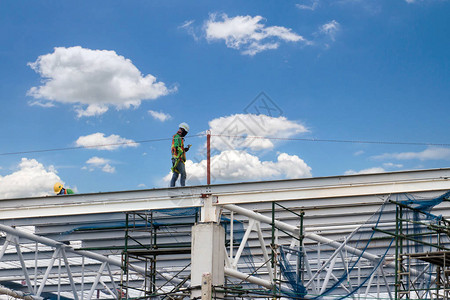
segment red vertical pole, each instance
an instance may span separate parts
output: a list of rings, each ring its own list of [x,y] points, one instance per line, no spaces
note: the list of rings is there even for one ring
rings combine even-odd
[[[207,132],[207,185],[210,185],[210,144],[211,132],[209,129]]]

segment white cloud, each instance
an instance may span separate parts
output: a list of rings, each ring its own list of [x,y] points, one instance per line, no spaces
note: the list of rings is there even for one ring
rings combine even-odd
[[[212,180],[227,181],[244,181],[289,178],[298,178],[311,177],[311,168],[300,158],[296,155],[291,155],[284,153],[278,155],[277,161],[262,161],[256,156],[250,154],[244,151],[230,150],[226,150],[217,155],[211,157],[211,172]],[[206,176],[206,160],[196,163],[190,160],[186,161],[186,170],[188,177],[188,181],[202,181]],[[172,175],[168,174],[163,180],[169,181]]]
[[[211,161],[211,168],[212,180],[225,181],[244,181],[274,179],[291,178],[311,177],[311,169],[299,156],[284,153],[278,154],[277,161],[261,161],[259,157],[247,152],[271,149],[275,147],[276,140],[271,138],[288,138],[300,133],[309,132],[305,126],[295,121],[291,121],[283,117],[272,117],[261,114],[237,114],[214,119],[208,123],[212,134],[211,139],[212,154]],[[194,162],[188,159],[186,166],[188,182],[196,185],[201,183],[206,177],[206,160]],[[173,175],[169,174],[163,178],[167,183]]]
[[[36,61],[27,64],[42,77],[42,85],[38,87],[32,87],[26,94],[40,100],[30,103],[34,105],[48,105],[57,102],[74,105],[79,117],[100,115],[106,112],[112,106],[119,110],[139,106],[142,100],[155,99],[165,95],[171,92],[163,82],[158,82],[154,76],[149,74],[144,76],[132,62],[114,51],[102,50],[92,50],[77,46],[68,48],[62,47],[55,47],[53,53],[39,56]]]
[[[113,134],[107,137],[102,133],[98,132],[90,135],[84,136],[79,137],[75,143],[77,146],[97,149],[100,150],[113,150],[117,149],[121,147],[123,148],[128,147],[137,147],[139,143],[136,143],[132,140],[123,138],[117,135]]]
[[[378,167],[374,167],[372,168],[364,169],[359,171],[349,170],[344,173],[347,175],[364,174],[381,173],[386,172],[384,168]]]
[[[108,107],[107,105],[103,105],[91,104],[85,108],[78,106],[75,107],[75,111],[77,112],[77,116],[80,117],[85,117],[98,116],[103,114],[107,112],[108,111]]]
[[[102,171],[108,173],[115,173],[115,167],[113,167],[110,165],[109,164],[105,164],[102,168]]]
[[[195,21],[196,20],[187,20],[180,26],[177,28],[183,29],[187,31],[189,35],[191,35],[194,39],[196,41],[200,40],[200,38],[198,34],[196,33],[193,25]]]
[[[325,24],[320,27],[320,32],[325,35],[329,37],[332,41],[335,41],[335,37],[337,33],[340,29],[340,25],[337,21],[333,20],[330,22]]]
[[[413,152],[391,153],[386,153],[376,156],[371,157],[377,159],[389,159],[406,160],[410,160],[417,159],[422,161],[427,160],[450,160],[450,148],[436,147],[431,147],[421,152]]]
[[[396,164],[390,162],[386,163],[383,163],[383,167],[374,167],[365,169],[358,171],[353,170],[349,170],[345,172],[346,175],[361,174],[362,174],[383,173],[388,171],[385,169],[398,169],[403,168],[403,165],[401,164]]]
[[[148,111],[148,112],[153,118],[162,122],[166,121],[172,118],[170,114],[162,113],[164,112],[159,112],[151,110]]]
[[[88,167],[84,167],[81,169],[86,169],[90,171],[95,171],[93,170],[99,169],[107,173],[115,173],[115,167],[111,166],[110,164],[110,160],[103,158],[97,157],[95,156],[86,161],[86,164],[88,164]]]
[[[191,27],[191,25],[196,21],[194,20],[189,20],[185,21],[181,26],[178,27],[181,28],[186,28]]]
[[[319,0],[311,0],[313,1],[309,1],[308,4],[296,4],[296,7],[303,10],[309,10],[313,11],[317,8],[319,4]]]
[[[387,163],[383,163],[383,166],[387,168],[403,168],[403,165],[401,164]]]
[[[281,116],[276,118],[265,115],[241,114],[237,114],[215,119],[209,122],[209,127],[212,133],[211,142],[211,148],[220,150],[241,149],[247,148],[254,150],[272,149],[274,146],[274,140],[267,139],[266,137],[279,138],[288,138],[300,133],[308,132],[308,129],[303,125],[297,122],[289,120]],[[256,136],[259,138],[251,138]]]
[[[33,106],[38,106],[46,108],[54,107],[55,105],[53,103],[49,102],[32,101],[31,101],[30,102],[29,100],[28,105]]]
[[[230,19],[225,13],[218,16],[215,14],[211,14],[209,20],[205,22],[206,39],[210,41],[221,40],[225,41],[227,47],[243,51],[240,53],[247,55],[254,55],[265,50],[274,49],[279,48],[279,41],[290,42],[303,42],[308,43],[303,37],[292,31],[292,29],[280,26],[272,26],[266,27],[262,22],[264,17],[260,16],[237,16]]]
[[[91,158],[85,163],[97,166],[104,165],[108,163],[109,161],[108,159],[102,158],[95,156]]]
[[[0,198],[8,198],[31,197],[53,195],[53,187],[56,182],[62,182],[53,166],[46,167],[34,159],[22,158],[17,170],[11,174],[4,176],[0,176]]]

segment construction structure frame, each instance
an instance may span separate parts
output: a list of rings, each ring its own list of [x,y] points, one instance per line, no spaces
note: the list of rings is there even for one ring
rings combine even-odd
[[[401,268],[395,268],[397,257],[407,257],[401,265],[403,270],[410,269],[408,262],[422,257],[424,252],[402,253],[400,242],[401,228],[395,228],[401,218],[391,211],[384,211],[383,217],[374,218],[382,206],[392,200],[415,198],[419,200],[439,198],[450,190],[450,169],[425,170],[246,183],[73,195],[65,197],[46,197],[0,200],[0,230],[3,234],[0,243],[0,292],[15,298],[34,299],[182,299],[207,297],[233,299],[272,298],[293,299],[381,299],[414,298],[415,289],[399,289]],[[439,297],[443,297],[448,286],[445,279],[448,263],[446,256],[441,260],[445,265],[430,275],[441,280]],[[450,205],[444,201],[432,208],[435,215],[450,216]]]
[[[427,209],[416,208],[406,204],[392,201],[396,206],[395,252],[396,254],[396,299],[450,299],[450,231],[450,221],[441,216],[434,216],[429,213]],[[427,287],[419,279],[427,273],[429,273],[431,284]],[[411,242],[415,247],[414,251],[409,251],[404,243]],[[425,222],[418,220],[417,215],[421,214],[427,217]],[[413,213],[414,218],[406,218],[405,210]],[[414,274],[413,270],[417,270],[421,263],[422,271],[418,274]],[[450,200],[450,192],[442,196],[447,200]],[[407,225],[413,225],[413,230],[407,228]],[[425,246],[427,251],[419,251]],[[436,219],[436,222],[430,222],[430,219]],[[417,229],[422,226],[421,230]]]

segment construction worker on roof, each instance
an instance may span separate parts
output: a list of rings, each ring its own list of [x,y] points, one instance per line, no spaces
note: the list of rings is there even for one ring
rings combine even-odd
[[[56,195],[61,195],[74,194],[73,190],[72,189],[68,189],[64,188],[62,184],[58,182],[54,184],[54,191]]]
[[[173,137],[171,149],[172,155],[172,167],[171,169],[173,173],[172,178],[170,183],[170,187],[174,187],[179,176],[181,174],[180,181],[180,185],[185,187],[186,173],[185,167],[186,157],[186,153],[189,149],[191,145],[187,145],[187,147],[184,147],[184,138],[189,131],[189,125],[183,122],[179,125],[179,129]]]

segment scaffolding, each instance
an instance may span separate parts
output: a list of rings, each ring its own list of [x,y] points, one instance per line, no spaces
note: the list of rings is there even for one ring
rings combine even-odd
[[[226,234],[225,245],[229,252],[229,259],[234,261],[236,267],[239,261],[247,276],[239,279],[227,275],[225,286],[221,287],[213,287],[213,293],[222,294],[224,299],[304,299],[305,290],[303,286],[304,262],[303,250],[304,228],[303,223],[304,211],[300,209],[292,210],[276,202],[272,202],[267,224],[269,227],[263,230],[269,234],[264,235],[259,220],[250,220],[245,229],[241,222],[234,219],[232,210],[230,219],[221,216],[221,224],[225,229]],[[255,232],[263,255],[263,262],[254,262],[248,241],[251,232]],[[277,226],[277,214],[288,214],[296,225],[295,234]],[[259,278],[268,278],[265,287],[245,280],[255,276]],[[293,239],[290,244],[286,246],[286,239]],[[295,260],[294,266],[289,262]]]
[[[342,176],[323,178],[227,184],[169,189],[156,189],[72,195],[63,201],[58,197],[44,197],[17,199],[2,199],[0,246],[0,278],[5,287],[38,297],[56,294],[60,297],[112,299],[118,291],[128,292],[122,298],[152,297],[151,295],[169,293],[175,288],[179,294],[188,294],[192,282],[184,281],[190,273],[190,255],[163,255],[170,243],[189,240],[193,217],[187,218],[158,216],[155,210],[188,208],[209,209],[214,213],[223,210],[222,218],[213,222],[224,223],[223,218],[235,214],[235,219],[242,224],[244,233],[251,231],[250,237],[244,244],[249,244],[248,257],[254,260],[256,272],[246,265],[242,258],[238,261],[236,253],[240,245],[235,238],[226,246],[234,248],[227,256],[224,273],[227,278],[226,287],[236,287],[236,293],[246,299],[251,291],[254,298],[261,291],[260,297],[272,298],[276,281],[277,293],[282,288],[289,288],[284,277],[280,279],[280,263],[284,247],[295,248],[290,254],[289,264],[295,269],[299,264],[301,271],[301,281],[308,292],[304,298],[312,300],[363,299],[395,299],[395,281],[402,286],[397,290],[406,292],[404,298],[417,298],[413,290],[430,290],[427,299],[446,297],[448,263],[446,250],[429,246],[428,251],[423,247],[410,252],[405,250],[415,244],[404,236],[397,237],[397,248],[402,255],[401,267],[409,274],[397,279],[395,267],[396,204],[390,203],[389,210],[383,205],[390,199],[398,200],[406,192],[421,200],[433,199],[449,189],[450,169],[446,169],[399,172],[382,174]],[[124,247],[125,210],[147,211],[155,230],[157,248],[143,249],[146,253],[138,253],[137,243],[128,237],[126,254],[121,258]],[[297,237],[299,233],[299,219],[277,210],[274,222],[270,215],[273,200],[298,213],[302,208],[306,213],[305,240],[301,247],[279,229],[284,230]],[[162,222],[189,222],[191,226],[186,225],[176,238],[165,236]],[[155,236],[129,228],[128,234],[149,246]],[[449,202],[432,209],[437,214],[449,215]],[[272,249],[277,254],[275,280],[269,278],[269,274],[274,274],[271,263]],[[208,192],[216,201],[208,207],[201,195]],[[169,284],[162,290],[157,289],[174,276],[180,281]],[[373,234],[372,226],[392,234]],[[422,238],[423,243],[438,244],[437,237],[430,240]],[[273,222],[276,226],[273,244],[271,231]],[[382,204],[383,214],[374,215]],[[403,216],[404,219],[416,222],[414,218]],[[422,279],[414,280],[419,274],[423,274]],[[447,247],[447,242],[441,242],[441,246]],[[228,222],[236,227],[238,222]],[[403,227],[413,222],[404,222]]]
[[[378,211],[368,220],[352,229],[349,235],[341,237],[339,241],[329,239],[312,232],[304,233],[304,211],[301,207],[289,208],[273,201],[263,214],[233,205],[223,205],[223,209],[228,210],[229,214],[222,213],[217,221],[225,228],[224,248],[228,250],[225,261],[225,284],[211,287],[212,294],[224,299],[252,299],[256,298],[271,299],[345,299],[357,297],[361,299],[437,299],[450,300],[450,243],[449,234],[450,222],[441,217],[429,213],[433,207],[448,198],[448,193],[437,198],[416,200],[407,194],[388,198]],[[121,294],[123,299],[133,299],[170,298],[187,299],[192,288],[188,280],[191,269],[189,265],[178,271],[172,269],[169,276],[163,275],[157,267],[163,255],[191,254],[191,244],[168,244],[160,239],[161,235],[170,231],[176,232],[178,225],[184,224],[188,230],[199,221],[191,212],[189,222],[168,224],[163,222],[159,211],[126,213],[125,246],[122,255],[122,273]],[[137,287],[132,274],[132,265],[141,265],[146,271],[144,280]],[[172,211],[171,217],[186,215],[186,211]],[[290,223],[278,221],[281,217]],[[236,219],[234,212],[240,216]]]
[[[414,207],[409,203],[390,201],[396,205],[395,251],[396,262],[395,293],[396,299],[439,299],[446,300],[450,299],[450,255],[449,238],[450,222],[443,217],[430,214],[428,206],[422,207]]]
[[[190,244],[186,243],[178,244],[159,243],[158,238],[161,228],[171,228],[171,226],[190,225],[194,223],[188,223],[164,224],[156,222],[154,216],[154,211],[146,212],[125,212],[125,239],[124,248],[122,252],[122,264],[121,289],[120,291],[121,299],[151,299],[158,297],[172,299],[175,294],[178,298],[188,296],[188,291],[182,289],[189,277],[184,276],[183,280],[175,280],[177,276],[187,270],[187,265],[174,276],[161,273],[157,268],[158,257],[165,255],[190,254],[191,250]],[[134,278],[133,266],[137,265],[144,267],[146,271],[138,286]],[[195,221],[199,217],[195,214]]]
[[[132,212],[125,214],[125,231],[124,248],[122,252],[122,266],[121,289],[120,294],[123,299],[127,299],[131,298],[132,290],[137,291],[145,297],[154,293],[155,289],[156,265],[156,255],[151,253],[152,251],[156,249],[157,237],[156,233],[157,229],[153,221],[153,214]],[[146,271],[144,278],[143,286],[139,287],[133,286],[130,282],[132,278],[131,273],[129,269],[131,264],[143,264]],[[142,243],[142,238],[136,238],[133,234],[143,232],[148,235],[145,239],[147,243]],[[134,241],[133,245],[130,243]]]
[[[274,298],[286,297],[286,292],[282,293],[281,284],[283,283],[287,284],[290,288],[292,292],[287,295],[295,299],[303,299],[306,293],[306,290],[303,285],[304,265],[304,246],[303,242],[304,238],[304,211],[300,210],[298,213],[276,202],[272,202],[271,245],[271,263],[274,270],[274,275],[277,275],[277,262],[279,266],[279,276],[274,276],[274,286],[272,290]],[[276,218],[276,207],[280,207],[282,211],[288,212],[298,219],[298,235],[294,235],[281,229],[278,229],[275,224]],[[283,246],[276,244],[277,237],[275,231],[280,230],[285,234],[292,239],[294,243],[289,246]],[[294,268],[289,262],[289,256],[295,257],[296,260]],[[286,280],[281,280],[283,276]]]

